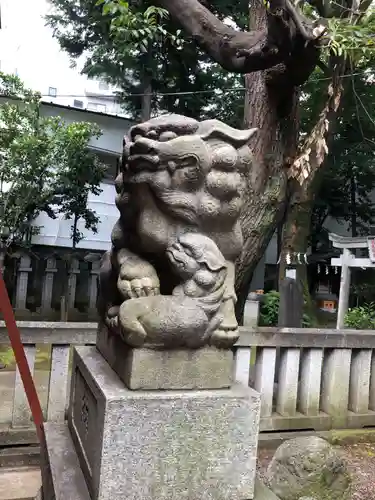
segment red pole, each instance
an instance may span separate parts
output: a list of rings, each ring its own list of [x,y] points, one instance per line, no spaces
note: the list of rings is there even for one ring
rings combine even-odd
[[[44,439],[43,415],[36,389],[29,367],[19,331],[16,323],[12,307],[1,271],[0,272],[0,306],[8,332],[9,337],[16,361],[17,366],[21,377],[32,415],[40,443],[41,445]]]

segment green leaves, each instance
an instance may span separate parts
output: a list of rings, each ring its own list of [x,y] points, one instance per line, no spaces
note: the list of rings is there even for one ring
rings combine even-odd
[[[370,8],[364,15],[357,18],[353,16],[345,17],[334,17],[328,20],[328,35],[326,46],[334,55],[349,57],[352,62],[356,62],[363,57],[371,57],[375,47],[375,40],[374,36],[375,30],[375,8]]]
[[[25,238],[41,229],[30,225],[40,212],[45,212],[50,218],[55,218],[57,213],[64,213],[66,218],[76,217],[83,218],[88,229],[96,230],[97,219],[94,213],[86,208],[88,193],[100,194],[100,182],[104,174],[104,168],[99,163],[97,158],[88,148],[90,138],[100,136],[100,131],[97,126],[89,123],[72,123],[67,125],[58,117],[51,118],[42,116],[40,112],[40,95],[24,87],[22,81],[17,77],[0,73],[0,88],[3,95],[0,104],[0,236],[1,246],[7,248],[13,244],[26,244]]]
[[[260,311],[259,326],[277,326],[278,322],[278,318],[280,301],[280,293],[274,290],[271,290],[262,296],[260,307]],[[307,313],[303,313],[302,327],[308,327],[312,325],[312,320]]]
[[[125,53],[132,54],[134,51],[142,53],[147,52],[152,44],[157,45],[167,40],[179,46],[182,46],[182,40],[177,33],[169,33],[163,24],[163,20],[167,20],[169,15],[167,10],[152,5],[148,7],[142,12],[142,10],[131,8],[128,2],[121,0],[100,0],[100,4],[102,8],[103,15],[109,15],[111,19],[110,24],[110,33],[113,40],[116,45],[121,47],[121,54]]]
[[[345,316],[345,326],[348,328],[364,330],[365,329],[375,329],[375,303],[369,303],[362,306],[356,307],[348,310]]]
[[[96,155],[88,149],[88,143],[92,137],[98,137],[102,134],[95,124],[79,122],[60,127],[55,136],[55,140],[59,151],[58,166],[55,172],[54,181],[54,203],[57,207],[57,212],[63,214],[66,220],[73,220],[71,235],[74,248],[83,237],[77,226],[80,219],[84,220],[86,229],[96,232],[99,219],[93,211],[87,208],[88,195],[92,193],[98,196],[101,192],[100,185],[105,173],[105,166],[100,163]]]

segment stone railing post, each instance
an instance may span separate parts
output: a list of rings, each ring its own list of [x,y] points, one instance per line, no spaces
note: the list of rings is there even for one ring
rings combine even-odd
[[[26,306],[28,283],[28,275],[32,270],[31,265],[31,261],[30,256],[26,255],[22,255],[21,257],[17,275],[16,296],[15,306],[18,311],[26,311]]]
[[[45,272],[43,280],[42,296],[41,303],[41,309],[42,313],[49,313],[52,309],[51,305],[52,301],[53,285],[54,279],[54,275],[57,271],[56,264],[56,260],[53,256],[47,259]]]
[[[96,307],[98,288],[98,278],[100,270],[100,264],[101,264],[100,260],[92,261],[92,267],[90,272],[89,287],[89,316],[96,315]]]
[[[244,348],[237,348],[235,356],[235,380],[246,385],[252,385],[254,380],[254,365],[251,367],[251,360],[252,348],[249,346]],[[254,293],[250,293],[247,298],[244,309],[244,317],[243,322],[244,326],[253,327],[258,326],[259,314],[259,299],[258,295]],[[255,355],[255,347],[253,351]]]
[[[77,281],[77,276],[80,272],[79,266],[79,262],[77,258],[73,258],[71,261],[69,270],[68,275],[67,301],[67,311],[74,309]]]

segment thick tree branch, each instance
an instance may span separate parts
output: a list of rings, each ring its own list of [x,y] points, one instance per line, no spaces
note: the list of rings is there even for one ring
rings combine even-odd
[[[248,73],[268,69],[287,60],[293,52],[295,41],[299,36],[299,44],[313,41],[318,38],[302,19],[290,0],[271,0],[271,5],[268,12],[268,29],[248,32],[241,32],[229,27],[222,22],[198,0],[157,0],[158,4],[167,9],[172,17],[179,22],[186,32],[190,34],[207,53],[226,70],[239,73]]]

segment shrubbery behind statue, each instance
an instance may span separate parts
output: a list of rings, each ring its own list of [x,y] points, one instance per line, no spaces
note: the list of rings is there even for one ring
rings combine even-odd
[[[122,167],[116,181],[116,202],[120,216],[112,232],[112,249],[103,256],[100,277],[100,289],[98,306],[101,319],[113,334],[120,335],[129,346],[163,348],[185,347],[196,348],[211,345],[221,348],[230,348],[238,338],[238,326],[235,316],[234,263],[241,251],[243,242],[239,219],[242,206],[247,173],[251,162],[251,153],[247,144],[256,129],[236,130],[216,120],[199,121],[178,115],[166,115],[132,127],[129,139],[124,140]]]

